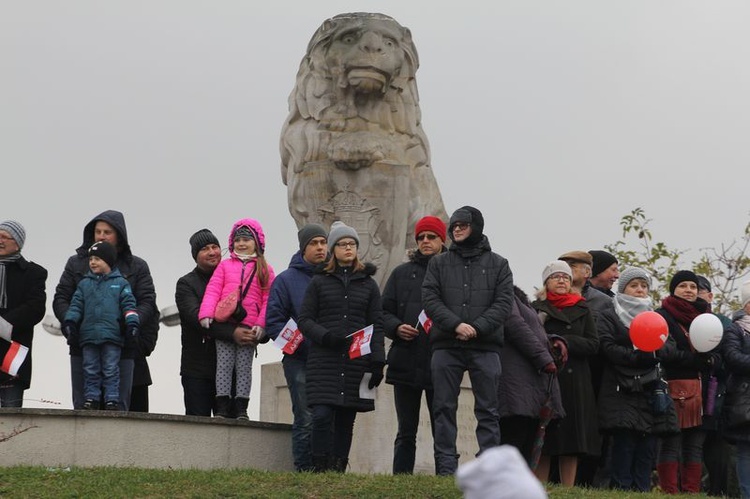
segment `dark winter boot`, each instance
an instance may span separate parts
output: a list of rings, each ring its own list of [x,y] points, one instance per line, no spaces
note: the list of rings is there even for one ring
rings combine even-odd
[[[331,460],[330,469],[335,472],[341,473],[345,473],[348,465],[348,458],[345,457],[331,456]]]
[[[694,462],[690,463],[687,463],[681,466],[681,470],[680,474],[682,493],[699,493],[701,489],[702,467],[702,463],[698,462]]]
[[[315,473],[322,473],[328,471],[330,465],[329,463],[330,459],[328,455],[312,455],[312,471]]]
[[[217,396],[215,401],[215,405],[214,416],[218,418],[231,418],[232,400],[229,396]]]
[[[234,398],[234,412],[236,419],[248,421],[249,419],[247,411],[249,402],[249,398],[239,397]]]
[[[678,462],[666,462],[656,464],[659,480],[659,485],[662,491],[667,494],[678,494],[679,491],[677,479],[678,471]]]
[[[99,410],[100,406],[100,402],[98,400],[90,399],[86,399],[84,403],[82,408],[84,409],[82,410]]]

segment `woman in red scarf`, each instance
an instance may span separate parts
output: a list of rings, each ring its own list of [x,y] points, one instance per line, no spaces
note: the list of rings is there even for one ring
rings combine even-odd
[[[542,273],[543,286],[537,295],[538,299],[532,305],[537,311],[548,334],[556,334],[564,338],[568,345],[568,361],[558,375],[563,406],[567,415],[555,426],[551,426],[547,433],[537,474],[542,481],[546,481],[549,474],[551,456],[558,456],[561,483],[566,486],[574,486],[579,457],[586,455],[597,456],[601,447],[595,398],[589,363],[589,358],[598,354],[599,340],[592,313],[580,294],[571,293],[572,272],[567,262],[556,260],[548,264]]]
[[[715,353],[698,353],[692,346],[689,339],[689,328],[694,318],[709,311],[709,304],[698,296],[698,277],[692,271],[680,270],[672,278],[669,285],[670,295],[662,301],[662,307],[655,311],[666,319],[669,329],[669,336],[674,340],[677,350],[676,357],[663,360],[664,378],[668,381],[670,394],[674,400],[681,433],[661,438],[657,467],[660,486],[663,492],[673,494],[684,492],[700,493],[702,469],[702,450],[706,432],[702,428],[701,372],[709,369],[720,361],[720,356]],[[678,487],[678,467],[679,469],[680,485]]]

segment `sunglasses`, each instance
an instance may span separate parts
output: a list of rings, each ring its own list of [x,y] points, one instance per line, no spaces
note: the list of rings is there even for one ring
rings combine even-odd
[[[457,222],[459,223],[454,223],[452,227],[452,231],[461,230],[459,231],[466,230],[470,225],[469,223]]]
[[[434,234],[421,234],[416,237],[416,241],[428,240],[432,241],[438,238],[438,236]]]

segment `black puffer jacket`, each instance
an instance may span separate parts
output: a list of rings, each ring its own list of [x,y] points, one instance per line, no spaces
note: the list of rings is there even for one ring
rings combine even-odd
[[[603,358],[603,371],[598,401],[600,429],[604,432],[615,432],[619,430],[627,430],[641,433],[662,435],[679,432],[676,414],[673,405],[665,415],[654,415],[651,404],[651,387],[647,387],[642,391],[626,391],[618,384],[618,365],[621,372],[645,373],[656,368],[656,356],[635,350],[629,336],[629,331],[613,309],[600,313],[597,324],[601,354]],[[669,359],[676,347],[672,341],[668,341],[658,352],[659,359]]]
[[[53,309],[56,317],[62,323],[78,283],[89,270],[88,261],[88,250],[94,242],[94,229],[97,221],[104,221],[113,227],[118,235],[118,253],[116,265],[123,277],[129,282],[137,304],[137,310],[140,321],[140,331],[137,348],[124,348],[122,354],[122,358],[133,358],[135,363],[133,377],[133,386],[151,385],[152,381],[146,358],[155,348],[159,327],[159,313],[156,303],[156,293],[148,264],[142,259],[132,254],[128,241],[126,227],[123,214],[118,211],[108,210],[95,217],[84,227],[82,244],[76,249],[76,253],[69,258],[56,289],[53,301]],[[79,345],[70,345],[70,355],[81,357],[82,353]]]
[[[422,290],[423,303],[426,313],[434,323],[429,336],[432,348],[465,348],[500,352],[503,345],[503,327],[511,309],[514,298],[512,273],[506,259],[491,251],[489,242],[484,235],[477,245],[469,250],[452,245],[449,251],[432,258],[428,266]],[[467,341],[457,340],[455,330],[460,323],[470,324],[477,330],[477,337]]]
[[[381,297],[377,283],[371,276],[377,271],[374,265],[366,264],[364,269],[356,272],[337,266],[333,273],[327,273],[320,267],[307,289],[300,313],[298,326],[305,337],[311,341],[307,364],[307,405],[321,404],[351,408],[361,412],[374,411],[374,400],[359,398],[359,386],[365,373],[377,369],[382,370],[385,360]],[[374,325],[371,347],[372,353],[352,360],[347,352],[352,341],[348,340],[340,347],[331,347],[324,345],[324,336],[328,334],[341,339],[369,325]]]
[[[736,321],[725,328],[721,345],[722,353],[726,368],[730,375],[727,384],[727,394],[722,413],[723,418],[728,416],[732,409],[732,405],[736,403],[746,404],[750,403],[750,390],[748,386],[750,382],[750,334]],[[722,434],[726,440],[735,444],[739,442],[750,443],[750,425],[729,429],[723,420],[722,425]]]
[[[409,261],[395,268],[388,279],[383,294],[383,316],[385,335],[393,341],[389,350],[387,360],[388,366],[386,382],[391,384],[406,385],[419,389],[426,389],[431,387],[429,336],[420,328],[420,335],[410,341],[401,339],[396,333],[401,324],[418,325],[418,316],[423,309],[422,300],[422,285],[428,264],[433,255],[426,256],[415,250],[409,257]]]

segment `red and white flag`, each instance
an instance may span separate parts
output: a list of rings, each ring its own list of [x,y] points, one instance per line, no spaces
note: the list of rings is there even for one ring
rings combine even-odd
[[[290,355],[294,353],[298,349],[299,345],[303,342],[304,338],[295,321],[291,317],[274,341],[274,345],[281,349],[283,353]]]
[[[424,310],[422,310],[419,315],[418,318],[419,322],[422,326],[426,334],[429,334],[431,328],[433,323],[431,319],[429,318]]]
[[[9,342],[5,341],[0,341],[0,354],[3,358],[0,370],[12,376],[17,376],[19,370],[21,366],[26,359],[29,351],[28,347],[14,341]]]
[[[362,329],[355,332],[347,336],[352,338],[352,343],[349,350],[349,356],[351,360],[371,353],[371,346],[370,346],[374,328],[372,324]]]

